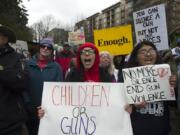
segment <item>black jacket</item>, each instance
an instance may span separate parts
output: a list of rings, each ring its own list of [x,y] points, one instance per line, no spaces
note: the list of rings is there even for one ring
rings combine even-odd
[[[171,129],[170,125],[169,110],[168,105],[167,107],[167,102],[164,102],[161,101],[157,102],[147,103],[145,107],[143,108],[134,108],[133,112],[131,114],[131,120],[133,131],[133,135],[169,135]]]
[[[78,68],[72,68],[70,72],[68,74],[65,81],[68,82],[85,82],[82,80],[84,80],[82,72],[84,71],[81,72],[76,69]],[[99,70],[100,81],[103,82],[112,82],[113,81],[111,76],[108,72],[107,73],[105,69],[101,68]]]
[[[26,89],[27,85],[28,77],[27,72],[23,69],[25,69],[23,64],[21,60],[22,60],[22,55],[19,54],[14,51],[14,49],[7,44],[7,45],[4,46],[6,47],[0,48],[0,134],[4,134],[9,131],[18,127],[25,121],[26,115],[23,108],[22,101],[22,92]]]

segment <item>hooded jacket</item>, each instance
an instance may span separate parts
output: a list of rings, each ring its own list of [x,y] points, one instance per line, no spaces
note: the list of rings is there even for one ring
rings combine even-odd
[[[99,56],[99,52],[97,48],[96,48],[94,44],[90,43],[87,43],[83,44],[83,45],[79,47],[77,54],[77,67],[76,67],[71,70],[67,76],[66,81],[71,82],[83,82],[87,81],[102,82],[112,82],[112,79],[110,75],[104,68],[100,68],[99,65],[100,60]],[[87,47],[92,48],[95,52],[95,59],[94,63],[92,67],[86,71],[84,69],[83,65],[81,61],[80,54],[83,49]],[[90,77],[91,79],[92,80],[87,80],[87,75],[89,79]]]

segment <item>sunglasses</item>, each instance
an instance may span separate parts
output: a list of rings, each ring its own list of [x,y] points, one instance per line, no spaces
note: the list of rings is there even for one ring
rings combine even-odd
[[[53,50],[53,48],[51,47],[41,45],[40,48],[44,49],[47,48],[47,50]]]

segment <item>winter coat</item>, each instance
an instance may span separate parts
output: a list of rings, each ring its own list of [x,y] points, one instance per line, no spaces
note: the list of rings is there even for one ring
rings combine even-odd
[[[63,73],[63,78],[64,80],[67,71],[70,65],[71,59],[75,57],[73,53],[70,51],[66,51],[64,50],[58,53],[56,58],[55,61],[61,66]]]
[[[27,101],[33,108],[41,105],[41,103],[43,87],[44,82],[57,82],[62,81],[62,72],[61,68],[57,63],[53,61],[49,61],[47,65],[47,66],[42,69],[38,66],[38,60],[36,56],[32,57],[27,63],[30,78],[29,85],[29,90],[28,97],[29,98],[25,99],[30,101]]]
[[[24,123],[26,118],[26,114],[23,107],[22,93],[27,87],[28,79],[28,75],[23,64],[22,55],[16,53],[14,49],[7,44],[4,47],[0,48],[0,134],[4,134],[10,131],[19,127]]]
[[[80,72],[82,71],[79,71],[77,68],[73,68],[68,74],[65,81],[70,82],[85,82],[82,80],[84,80],[82,72],[84,71]],[[104,68],[99,68],[99,74],[101,83],[102,82],[113,82],[111,75],[107,72],[106,71]]]
[[[143,108],[135,108],[132,114],[131,115],[131,119],[133,130],[134,135],[169,135],[171,128],[170,126],[169,111],[168,107],[167,102],[160,101],[158,102],[147,103],[145,107]]]

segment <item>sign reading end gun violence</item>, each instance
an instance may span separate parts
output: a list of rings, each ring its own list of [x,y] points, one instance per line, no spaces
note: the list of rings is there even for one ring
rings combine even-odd
[[[107,51],[114,55],[116,55],[129,54],[132,50],[133,46],[132,33],[131,25],[124,25],[126,26],[121,26],[109,28],[105,29],[97,30],[94,31],[94,38],[95,44],[99,51]]]
[[[121,83],[73,83],[49,82],[45,82],[44,85],[42,101],[42,106],[45,110],[45,116],[41,119],[40,124],[39,131],[39,135],[100,135],[132,135],[132,131],[129,113],[125,111],[124,106],[127,104],[125,98],[125,94],[123,90],[123,84]]]
[[[150,102],[156,101],[171,100],[175,100],[175,98],[174,89],[170,86],[169,82],[169,78],[171,74],[170,68],[168,64],[162,64],[158,65],[151,65],[138,67],[123,69],[124,84],[124,88],[129,105],[130,104],[138,103],[143,101]]]

